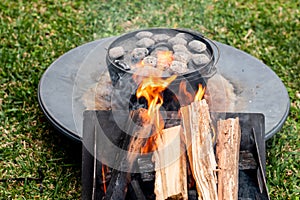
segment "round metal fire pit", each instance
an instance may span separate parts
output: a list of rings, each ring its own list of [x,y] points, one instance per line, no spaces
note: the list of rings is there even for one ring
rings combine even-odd
[[[98,83],[100,74],[108,73],[106,56],[109,45],[117,38],[113,37],[111,38],[106,38],[85,44],[70,51],[63,55],[58,59],[46,70],[41,79],[38,90],[38,98],[40,106],[52,125],[53,125],[62,133],[77,141],[81,141],[82,133],[83,113],[85,109],[82,98],[86,91]],[[228,82],[233,86],[236,97],[235,105],[223,112],[251,113],[262,113],[265,117],[265,139],[269,139],[280,130],[288,115],[290,102],[286,88],[276,74],[267,66],[260,61],[248,54],[244,52],[224,44],[216,42],[220,50],[220,58],[216,67],[218,71],[218,76],[222,76]],[[213,76],[210,80],[212,80],[217,76]]]

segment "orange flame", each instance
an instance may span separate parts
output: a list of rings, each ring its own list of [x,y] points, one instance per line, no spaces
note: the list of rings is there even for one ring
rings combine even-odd
[[[148,138],[146,142],[142,148],[141,149],[141,154],[144,154],[155,151],[156,149],[157,151],[158,146],[156,145],[156,141],[158,134],[159,133],[155,133],[155,134]],[[161,131],[163,128],[164,127],[161,127]]]
[[[143,79],[138,88],[136,94],[137,98],[144,97],[146,98],[148,105],[148,115],[149,117],[157,112],[163,103],[162,93],[168,86],[172,81],[176,79],[177,75],[174,75],[166,79],[164,79],[157,77],[153,77],[151,76]]]
[[[172,81],[176,79],[177,75],[174,75],[166,79],[164,79],[157,77],[153,77],[151,76],[143,79],[138,88],[136,94],[137,98],[139,98],[143,97],[147,100],[148,108],[147,112],[147,116],[142,116],[142,118],[150,118],[151,122],[153,126],[153,133],[151,137],[150,136],[141,150],[141,153],[146,153],[154,151],[157,147],[156,148],[155,142],[157,137],[161,132],[164,127],[164,123],[161,117],[159,110],[163,103],[163,100],[162,93],[168,86]]]
[[[205,87],[203,87],[200,83],[198,86],[198,90],[194,98],[194,101],[201,101],[201,100],[203,97],[205,93]]]

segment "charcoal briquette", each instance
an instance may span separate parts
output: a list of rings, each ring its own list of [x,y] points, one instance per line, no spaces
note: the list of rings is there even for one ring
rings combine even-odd
[[[140,47],[144,47],[146,48],[150,47],[155,44],[155,41],[149,38],[144,38],[140,39],[140,40],[136,42],[136,46]]]
[[[178,33],[178,35],[177,33],[175,37],[177,37],[182,38],[186,40],[190,40],[193,39],[193,36],[190,35],[186,33]]]
[[[176,52],[188,52],[188,50],[186,46],[181,44],[177,44],[173,46],[173,51]]]
[[[119,47],[114,47],[109,50],[109,55],[112,59],[116,59],[122,57],[125,53],[124,48],[121,46],[117,46]]]
[[[174,45],[180,44],[185,45],[187,45],[187,41],[184,39],[180,37],[173,37],[169,39],[168,42],[169,44]]]
[[[148,56],[144,58],[143,61],[144,65],[146,66],[150,66],[155,67],[157,63],[157,58],[153,56]]]
[[[134,36],[138,39],[146,38],[150,38],[153,34],[152,32],[148,31],[141,31],[139,32]]]
[[[153,56],[157,56],[157,53],[163,51],[169,51],[169,48],[166,46],[159,46],[157,47],[152,51],[150,55]]]
[[[191,59],[194,65],[199,66],[201,66],[207,64],[210,60],[207,55],[203,54],[193,54]]]
[[[156,34],[151,38],[156,42],[161,42],[166,41],[171,37],[165,34]]]
[[[149,52],[147,48],[135,48],[131,53],[132,62],[137,62],[141,60],[147,56]]]
[[[184,52],[175,52],[173,55],[173,57],[175,61],[179,61],[183,63],[187,64],[190,58],[190,55],[188,53]]]
[[[171,64],[169,68],[169,70],[173,72],[175,74],[181,74],[187,72],[187,65],[185,63],[178,61],[174,60]]]
[[[194,41],[189,42],[188,46],[191,50],[195,52],[200,53],[204,52],[206,50],[206,46],[203,42],[196,40],[192,40]]]

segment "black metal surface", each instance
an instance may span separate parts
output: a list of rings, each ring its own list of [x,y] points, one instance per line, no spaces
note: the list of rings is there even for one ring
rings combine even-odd
[[[250,168],[248,169],[239,169],[239,199],[268,199],[268,192],[266,186],[260,188],[259,181],[260,179],[264,183],[266,182],[265,177],[266,160],[264,136],[265,129],[264,125],[265,119],[263,115],[258,113],[225,113],[219,116],[225,116],[225,119],[239,117],[241,132],[241,138],[240,151],[247,151],[252,154],[256,162],[255,169]],[[112,127],[108,132],[109,134],[113,134],[121,136],[123,132],[117,128],[116,123],[112,120],[110,111],[86,111],[84,115],[84,129],[83,140],[85,145],[83,145],[83,157],[82,174],[83,188],[82,186],[83,197],[88,197],[90,198],[101,199],[104,194],[101,190],[101,185],[99,185],[99,178],[101,175],[98,168],[96,171],[99,174],[96,174],[97,180],[94,180],[92,173],[96,169],[93,169],[93,161],[94,157],[90,155],[88,148],[97,145],[97,143],[94,137],[95,126],[100,126],[103,130],[105,123],[110,125],[106,127]],[[144,181],[138,173],[131,177],[135,182],[128,189],[135,194],[127,193],[126,199],[135,198],[138,196],[150,196],[146,199],[153,199],[153,190],[154,180]],[[98,183],[96,190],[94,197],[92,197],[93,191],[92,183],[95,181]],[[189,195],[191,199],[195,199],[195,192],[190,190]],[[115,144],[116,137],[111,137],[111,141]],[[97,167],[101,167],[101,163],[98,162]],[[106,155],[111,157],[114,155],[108,154]],[[108,151],[110,149],[104,148]],[[142,189],[143,194],[140,193]]]
[[[73,116],[72,107],[73,96],[72,95],[74,85],[78,70],[85,57],[87,57],[92,49],[99,45],[99,41],[95,41],[82,46],[71,50],[52,63],[49,67],[44,73],[39,83],[38,90],[38,98],[39,104],[42,110],[52,125],[59,131],[75,141],[80,142],[81,136],[76,128]],[[82,115],[80,119],[83,119]]]
[[[51,124],[68,137],[80,142],[82,135],[83,113],[85,109],[82,100],[82,96],[87,90],[95,85],[98,81],[99,74],[103,73],[107,71],[106,62],[106,54],[108,46],[115,38],[105,38],[78,47],[68,52],[55,61],[45,72],[41,78],[38,90],[39,103],[43,111]],[[248,54],[233,47],[220,43],[216,42],[221,52],[220,59],[217,65],[218,73],[229,81],[233,85],[238,98],[235,107],[230,110],[224,110],[224,112],[259,113],[263,113],[266,119],[265,124],[265,139],[267,140],[280,130],[288,115],[290,103],[288,94],[283,84],[276,74],[267,66],[257,59]]]

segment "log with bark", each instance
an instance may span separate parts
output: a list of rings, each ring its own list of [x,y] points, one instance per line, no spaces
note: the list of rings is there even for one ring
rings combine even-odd
[[[218,134],[216,148],[216,155],[218,166],[218,200],[238,200],[238,183],[239,161],[239,152],[240,148],[241,132],[239,122],[239,118],[231,118],[224,120],[218,120]]]
[[[181,126],[175,126],[170,128],[163,130],[161,135],[157,139],[158,150],[154,152],[153,156],[155,164],[156,173],[155,174],[155,188],[156,200],[174,199],[181,200],[188,200],[187,181],[187,176],[186,157],[184,144],[181,139]]]
[[[181,108],[181,112],[183,121],[184,136],[185,140],[188,158],[190,165],[192,173],[196,183],[196,187],[198,195],[198,199],[202,199],[209,200],[211,199],[216,200],[218,197],[217,191],[216,164],[215,156],[213,148],[213,133],[211,125],[211,120],[208,105],[204,99],[200,101],[196,101],[187,106]]]

